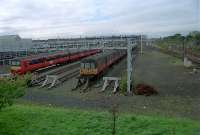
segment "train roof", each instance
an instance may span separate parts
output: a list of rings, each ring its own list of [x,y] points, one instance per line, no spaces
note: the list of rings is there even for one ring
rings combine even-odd
[[[66,55],[67,54],[79,52],[78,50],[72,50],[68,51],[63,51],[51,53],[44,53],[36,55],[26,57],[21,60],[33,60],[43,58],[53,57],[59,55]]]
[[[20,60],[18,61],[23,60],[29,61],[38,59],[43,58],[53,57],[59,55],[66,55],[66,54],[79,52],[80,50],[67,50],[65,51],[53,52],[45,53],[41,53],[37,55],[33,55],[24,57],[19,57],[12,59],[15,60]],[[81,51],[85,51],[86,50],[81,50]]]
[[[116,52],[119,52],[115,50],[108,50],[110,51],[106,51],[93,56],[88,57],[81,60],[81,62],[84,62],[82,63],[87,62],[96,61],[100,59],[102,59]]]
[[[41,53],[39,54],[33,55],[26,57],[23,58],[23,60],[35,59],[48,56],[51,55],[57,54],[55,53]]]

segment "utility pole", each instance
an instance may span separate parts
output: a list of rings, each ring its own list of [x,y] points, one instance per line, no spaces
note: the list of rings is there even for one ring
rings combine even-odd
[[[183,35],[183,42],[182,40],[183,44],[183,58],[187,57],[186,56],[186,50],[185,41],[185,37]]]
[[[182,39],[183,51],[183,62],[185,66],[187,66],[188,60],[186,54],[186,50],[185,41],[185,37],[183,35]]]
[[[141,36],[141,43],[140,52],[142,55],[143,51],[143,47],[142,38],[142,34]]]

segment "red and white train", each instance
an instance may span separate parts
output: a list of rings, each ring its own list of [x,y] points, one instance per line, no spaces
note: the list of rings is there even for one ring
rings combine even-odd
[[[13,60],[11,64],[13,65],[11,68],[11,73],[14,74],[22,75],[23,74],[34,71],[39,69],[48,67],[54,65],[67,63],[80,60],[82,58],[96,54],[102,51],[98,49],[94,49],[92,50],[77,51],[61,52],[53,54],[48,54],[44,55],[44,54],[36,56],[32,56],[25,58],[18,60],[20,59]]]

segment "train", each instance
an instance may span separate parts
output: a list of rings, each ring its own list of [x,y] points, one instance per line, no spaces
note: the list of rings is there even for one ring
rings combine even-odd
[[[43,54],[36,56],[26,57],[28,58],[17,59],[13,60],[11,64],[12,65],[11,70],[10,68],[12,74],[17,75],[15,74],[21,75],[25,74],[29,72],[33,72],[34,71],[42,68],[46,68],[50,66],[61,64],[69,63],[70,62],[77,61],[85,57],[93,55],[101,52],[101,50],[99,49],[92,49],[92,50],[74,51],[61,52],[53,54]]]
[[[77,77],[77,82],[75,87],[71,90],[75,90],[80,87],[84,86],[82,90],[83,90],[83,92],[91,85],[91,81],[96,79],[102,75],[103,75],[104,72],[108,70],[108,68],[117,62],[121,59],[126,56],[126,50],[110,50],[108,51],[104,51],[103,53],[95,55],[95,56],[82,59],[80,63],[80,69],[79,74],[80,74],[78,78]]]
[[[127,50],[123,49],[118,49],[114,50],[103,50],[105,51],[92,57],[91,56],[83,59],[80,62],[79,76],[77,77],[77,81],[75,87],[71,90],[77,90],[75,89],[82,88],[80,89],[84,91],[83,92],[88,89],[91,84],[92,86],[92,82],[96,82],[93,80],[95,80],[102,76],[111,66],[115,64],[122,59],[127,55]],[[137,54],[137,46],[132,47],[132,51],[136,54]]]
[[[94,77],[99,75],[106,70],[112,65],[121,59],[126,55],[126,50],[115,50],[111,51],[108,51],[100,54],[93,57],[85,58],[81,60],[80,71],[80,76],[85,77]]]

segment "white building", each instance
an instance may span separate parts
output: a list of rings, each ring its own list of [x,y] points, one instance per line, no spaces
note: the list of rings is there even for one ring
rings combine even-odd
[[[27,51],[33,46],[32,43],[32,39],[23,39],[19,37],[21,36],[17,35],[8,35],[4,36],[0,36],[0,52],[14,52]]]

